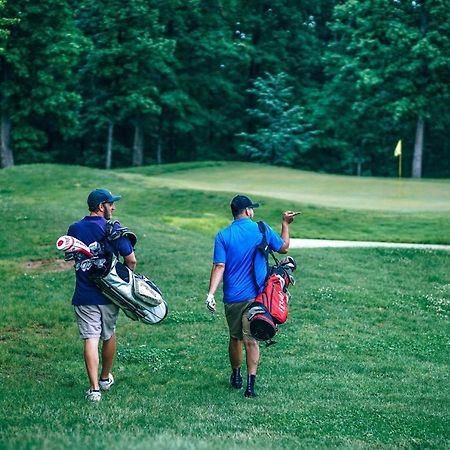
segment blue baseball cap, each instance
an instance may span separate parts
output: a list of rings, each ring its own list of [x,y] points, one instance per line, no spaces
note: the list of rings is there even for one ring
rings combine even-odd
[[[113,203],[121,199],[121,196],[113,195],[109,190],[102,188],[98,188],[100,189],[96,189],[89,194],[87,201],[88,206],[90,211],[95,211],[99,204],[104,203]]]

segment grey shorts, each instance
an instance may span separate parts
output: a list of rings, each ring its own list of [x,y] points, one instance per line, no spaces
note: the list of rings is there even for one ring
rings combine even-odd
[[[111,304],[105,305],[75,305],[74,309],[79,329],[80,337],[82,339],[100,338],[104,341],[109,340],[114,335],[116,323],[118,316],[119,310],[118,306]]]
[[[227,304],[224,305],[226,318],[229,330],[230,337],[240,340],[256,340],[251,336],[250,329],[250,323],[247,318],[247,314],[246,311],[248,307],[255,299],[251,299],[242,302]]]

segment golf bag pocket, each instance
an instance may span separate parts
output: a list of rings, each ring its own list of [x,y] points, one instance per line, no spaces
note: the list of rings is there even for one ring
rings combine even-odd
[[[270,341],[275,335],[277,331],[277,326],[274,321],[273,318],[265,306],[262,303],[254,301],[256,302],[251,303],[247,311],[247,317],[250,323],[250,332],[253,337],[254,338],[259,341]]]
[[[288,313],[288,300],[287,289],[285,290],[286,281],[279,275],[274,273],[268,277],[264,290],[254,300],[264,305],[276,324],[282,324],[287,321]]]
[[[261,341],[266,341],[268,344],[273,343],[272,339],[278,330],[278,325],[286,322],[288,315],[289,294],[288,289],[289,285],[295,283],[291,274],[296,268],[296,261],[291,257],[287,257],[272,267],[262,292],[257,295],[254,302],[249,307],[247,313],[247,317],[250,323],[250,332],[255,339]]]
[[[133,292],[135,297],[151,305],[156,306],[160,304],[163,300],[160,292],[156,285],[144,275],[140,274],[134,274],[133,279]]]
[[[97,272],[92,272],[92,280],[99,288],[104,296],[121,308],[127,316],[133,320],[137,320],[147,324],[155,324],[161,322],[167,316],[168,310],[167,304],[163,299],[161,292],[153,282],[143,275],[133,273],[127,266],[118,261],[117,257],[113,256],[109,268],[106,274]]]

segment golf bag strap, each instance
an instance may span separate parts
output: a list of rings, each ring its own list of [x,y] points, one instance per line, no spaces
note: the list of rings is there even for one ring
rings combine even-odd
[[[260,231],[263,237],[262,242],[263,245],[264,243],[264,254],[266,258],[267,264],[268,266],[268,255],[270,254],[274,261],[278,266],[279,262],[271,248],[269,247],[266,236],[266,226],[264,222],[262,221],[258,221],[257,223]]]
[[[266,227],[264,221],[258,221],[257,223],[259,231],[262,235],[262,239],[260,243],[256,246],[253,257],[252,269],[252,273],[254,284],[258,293],[259,293],[260,289],[257,280],[255,267],[256,257],[259,251],[263,254],[265,260],[266,266],[266,276],[265,281],[267,281],[270,272],[269,263],[269,253],[274,260],[277,265],[278,261],[275,256],[267,241],[266,232]]]

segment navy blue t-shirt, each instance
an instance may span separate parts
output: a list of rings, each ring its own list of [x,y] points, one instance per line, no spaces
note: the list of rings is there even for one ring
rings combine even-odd
[[[248,218],[241,218],[235,220],[227,227],[219,232],[215,239],[213,263],[225,263],[225,268],[223,280],[224,303],[237,303],[255,298],[258,293],[255,284],[252,271],[254,254],[256,247],[262,240],[262,234],[259,229],[257,223]],[[263,287],[264,281],[266,276],[267,268],[265,260],[261,252],[258,251],[255,262],[255,272],[257,281],[259,286],[260,291]],[[269,247],[274,251],[279,251],[284,243],[283,239],[266,224],[266,237]]]
[[[89,278],[89,272],[84,272],[80,269],[76,271],[76,282],[75,289],[72,300],[72,305],[98,305],[111,303],[107,298],[102,295],[99,289]],[[86,216],[81,220],[71,225],[68,230],[67,234],[76,238],[88,245],[96,241],[99,242],[105,237],[106,221],[103,217],[97,216]],[[133,248],[128,238],[125,236],[111,243],[113,250],[116,255],[120,255],[124,257],[129,255],[133,252]],[[113,229],[119,228],[120,224],[117,223]]]

